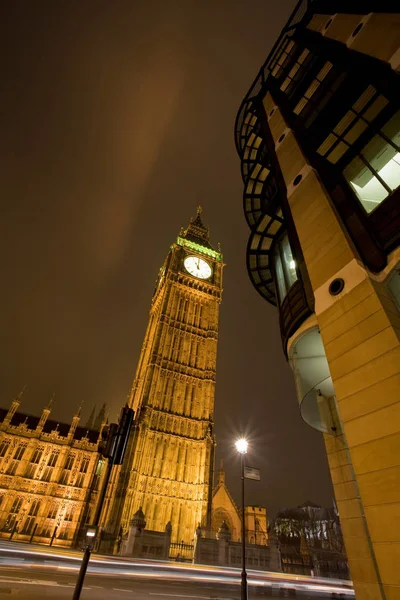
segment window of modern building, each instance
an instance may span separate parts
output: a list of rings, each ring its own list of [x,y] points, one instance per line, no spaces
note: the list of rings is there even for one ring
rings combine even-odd
[[[300,117],[303,122],[306,129],[312,126],[314,122],[323,111],[334,95],[348,76],[347,72],[341,70],[328,61],[326,61],[316,75],[295,106],[293,112]]]
[[[366,145],[344,170],[344,176],[356,194],[364,208],[369,213],[394,191],[400,184],[400,111],[398,111]]]
[[[389,100],[370,84],[361,94],[319,146],[317,152],[332,164],[336,164],[343,172],[345,179],[368,214],[385,200],[400,184],[400,111],[398,111],[382,124],[383,110],[389,111]]]
[[[282,75],[285,69],[290,62],[296,51],[297,47],[293,40],[292,41],[288,36],[283,42],[280,49],[277,53],[271,65],[271,73],[273,77],[278,78]]]
[[[281,91],[285,92],[285,93],[289,98],[293,92],[296,88],[298,84],[304,77],[311,64],[314,57],[312,53],[308,49],[304,49],[298,57],[280,87]]]
[[[289,290],[298,278],[295,261],[291,249],[287,233],[285,233],[275,245],[274,254],[274,258],[276,281],[278,289],[279,300],[282,303]]]

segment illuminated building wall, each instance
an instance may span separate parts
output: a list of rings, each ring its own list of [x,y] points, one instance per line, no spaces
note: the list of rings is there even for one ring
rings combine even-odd
[[[19,412],[20,399],[15,399],[8,411],[0,408],[0,538],[17,540],[48,544],[54,536],[53,544],[67,546],[76,543],[80,528],[90,520],[101,481],[102,462],[97,451],[98,431],[79,426],[80,410],[73,418],[71,424],[59,423],[50,419],[51,407],[45,407],[40,418]]]
[[[208,228],[203,225],[199,207],[197,215],[172,245],[159,274],[151,305],[149,319],[130,399],[130,403],[136,414],[134,428],[123,466],[115,469],[107,501],[104,524],[111,538],[121,532],[126,535],[131,518],[142,507],[148,530],[163,531],[169,521],[172,525],[172,542],[193,543],[196,527],[210,519],[213,454],[215,445],[213,429],[219,311],[222,289],[222,254],[210,245]]]
[[[247,251],[247,263],[250,279],[260,295],[278,308],[283,349],[293,370],[301,414],[305,421],[323,433],[352,577],[358,599],[396,598],[400,587],[400,331],[400,109],[399,92],[400,52],[400,17],[396,3],[316,0],[299,2],[240,107],[234,131],[244,185],[243,206],[250,233]]]

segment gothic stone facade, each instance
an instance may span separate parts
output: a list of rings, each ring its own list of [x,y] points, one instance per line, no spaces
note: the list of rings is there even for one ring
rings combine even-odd
[[[82,525],[89,521],[100,485],[102,462],[97,451],[100,432],[79,427],[80,413],[74,416],[71,424],[59,423],[49,419],[51,410],[50,406],[44,409],[40,418],[18,412],[20,401],[13,401],[9,410],[0,409],[0,538],[27,541],[64,546],[70,546],[76,542]]]
[[[215,442],[213,428],[219,307],[221,301],[223,264],[221,253],[210,246],[208,229],[203,225],[199,209],[197,215],[172,245],[160,272],[151,304],[149,321],[131,393],[130,404],[135,411],[135,426],[122,468],[116,467],[109,493],[109,510],[106,509],[105,525],[113,539],[122,531],[126,534],[133,515],[141,508],[145,514],[148,528],[155,531],[164,531],[167,523],[172,522],[172,542],[192,543],[197,525],[210,518],[213,455]]]

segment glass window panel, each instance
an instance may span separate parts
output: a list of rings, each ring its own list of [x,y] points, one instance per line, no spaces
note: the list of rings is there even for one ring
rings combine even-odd
[[[304,97],[303,97],[296,106],[293,112],[298,115],[300,114],[306,105],[307,103],[307,99]]]
[[[315,79],[311,84],[304,94],[305,98],[310,99],[320,85],[320,82]]]
[[[362,153],[365,158],[386,184],[393,190],[397,188],[400,184],[400,155],[395,148],[379,135],[377,135],[367,144]]]
[[[345,153],[348,150],[349,146],[343,142],[339,142],[339,143],[330,153],[327,158],[333,164],[335,164]]]
[[[274,220],[273,220],[268,230],[268,234],[273,235],[279,230],[282,224],[280,221]]]
[[[281,243],[282,253],[287,284],[291,287],[298,277],[297,276],[296,265],[293,256],[288,237],[289,236],[285,235]]]
[[[267,250],[270,248],[272,241],[272,239],[270,238],[264,237],[261,244],[261,250]]]
[[[354,143],[358,138],[361,134],[367,127],[368,126],[366,122],[360,119],[360,120],[356,121],[352,128],[348,131],[344,137],[345,140],[350,144]]]
[[[372,171],[368,168],[360,158],[356,157],[348,166],[344,171],[344,176],[360,200],[366,211],[369,213],[387,197],[389,193],[386,189],[374,175]]]
[[[352,124],[356,117],[356,114],[352,111],[348,111],[345,115],[339,122],[335,128],[334,127],[334,132],[338,135],[340,135]]]
[[[265,215],[262,219],[257,228],[257,232],[263,233],[266,229],[271,219],[272,218],[268,215]]]
[[[280,302],[282,302],[286,294],[286,289],[283,271],[281,259],[279,253],[279,248],[275,253],[275,265],[276,277],[278,288]]]
[[[251,242],[250,249],[253,250],[257,249],[259,241],[261,236],[259,235],[254,235],[252,240]]]
[[[376,92],[375,88],[371,85],[365,90],[358,100],[354,103],[353,107],[358,113],[361,112],[368,102],[374,95]]]
[[[400,111],[398,111],[382,128],[382,132],[390,139],[400,148]]]
[[[332,146],[335,142],[337,140],[337,136],[331,133],[324,141],[320,146],[317,151],[320,155],[324,156]]]
[[[385,97],[381,96],[380,95],[364,113],[363,116],[368,122],[372,122],[376,117],[388,103],[388,101]]]

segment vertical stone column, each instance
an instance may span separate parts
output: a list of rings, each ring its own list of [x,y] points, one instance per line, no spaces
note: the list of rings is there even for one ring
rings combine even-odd
[[[358,599],[391,599],[397,597],[400,584],[400,430],[400,315],[384,286],[363,265],[329,196],[316,174],[306,160],[293,134],[277,108],[268,122],[276,145],[276,152],[287,188],[288,201],[302,249],[315,298],[315,310],[338,402],[338,413],[344,433],[326,441],[329,460],[351,573]],[[331,282],[339,278],[344,279],[344,290],[335,297],[328,292]],[[268,115],[274,103],[268,94],[264,103]]]

